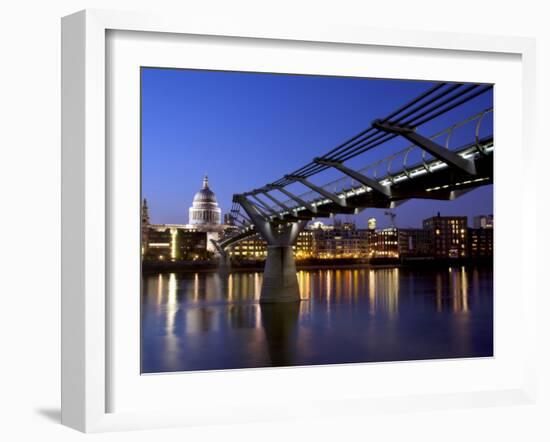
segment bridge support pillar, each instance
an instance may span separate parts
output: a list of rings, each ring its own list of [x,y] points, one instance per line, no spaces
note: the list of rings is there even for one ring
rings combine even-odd
[[[261,214],[247,198],[241,195],[235,195],[233,200],[242,206],[254,224],[257,231],[267,243],[267,256],[264,268],[263,282],[260,297],[260,303],[291,302],[301,301],[295,263],[292,247],[307,223],[305,220],[282,223],[277,223]]]
[[[230,255],[229,251],[225,251],[222,253],[220,253],[218,263],[218,268],[220,273],[227,273],[230,271],[231,265]]]
[[[268,245],[267,250],[267,258],[265,264],[260,299],[260,303],[289,302],[293,302],[300,301],[300,294],[292,246]]]

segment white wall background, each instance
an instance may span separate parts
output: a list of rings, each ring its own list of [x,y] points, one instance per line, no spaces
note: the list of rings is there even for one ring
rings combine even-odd
[[[60,285],[60,17],[84,8],[100,8],[128,10],[168,10],[176,14],[190,14],[226,16],[246,14],[252,20],[269,17],[274,21],[333,22],[376,27],[533,36],[538,38],[539,127],[541,175],[531,185],[541,185],[547,173],[542,166],[549,158],[550,145],[542,133],[546,128],[550,113],[543,101],[549,99],[550,63],[550,16],[543,1],[525,0],[518,2],[467,0],[454,1],[430,0],[355,1],[339,0],[335,2],[270,0],[266,1],[227,0],[198,2],[159,0],[152,2],[140,0],[56,0],[50,1],[12,0],[0,6],[0,232],[0,345],[0,439],[7,441],[30,440],[81,440],[88,436],[100,441],[201,440],[259,440],[263,441],[298,440],[438,440],[453,441],[476,440],[550,440],[549,343],[550,335],[544,312],[549,311],[548,290],[540,283],[540,324],[541,372],[539,405],[533,406],[382,415],[362,421],[343,419],[320,422],[304,422],[107,434],[86,436],[59,425]],[[539,265],[541,283],[547,239],[540,243],[538,260],[533,256],[533,265]],[[545,233],[546,217],[542,210],[538,213],[540,234]]]

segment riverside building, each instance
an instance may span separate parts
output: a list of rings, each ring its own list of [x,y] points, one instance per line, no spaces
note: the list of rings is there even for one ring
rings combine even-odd
[[[221,223],[222,213],[214,193],[210,187],[208,177],[204,175],[202,186],[195,195],[191,206],[188,211],[188,224],[150,224],[149,211],[146,199],[143,200],[142,209],[142,255],[144,259],[177,261],[178,260],[203,260],[212,259],[217,252],[211,240],[218,240],[224,231],[235,227]]]
[[[423,229],[428,230],[431,239],[433,248],[432,253],[435,258],[462,258],[467,256],[467,247],[468,243],[467,232],[467,217],[463,216],[442,216],[439,215],[423,220]]]

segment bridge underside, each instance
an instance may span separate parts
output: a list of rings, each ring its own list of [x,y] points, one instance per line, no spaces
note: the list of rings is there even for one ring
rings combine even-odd
[[[398,203],[413,199],[453,200],[465,192],[481,186],[493,183],[493,154],[475,159],[477,174],[473,176],[463,171],[450,168],[443,168],[416,176],[412,179],[397,181],[391,185],[391,195],[387,196],[374,191],[366,191],[348,196],[345,200],[346,208],[330,201],[318,207],[316,213],[304,207],[290,213],[285,213],[281,216],[272,219],[272,223],[286,223],[305,219],[310,220],[314,218],[325,217],[337,214],[352,214],[367,208],[389,208]]]

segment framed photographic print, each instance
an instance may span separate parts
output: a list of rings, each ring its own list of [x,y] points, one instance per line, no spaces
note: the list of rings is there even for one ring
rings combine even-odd
[[[201,370],[493,356],[493,120],[493,85],[347,77],[174,69],[141,67],[142,284],[141,301],[141,373],[154,373]],[[333,142],[335,148],[319,155],[317,146]],[[285,171],[294,158],[305,165]],[[232,193],[235,188],[246,189],[249,183],[250,191]],[[353,136],[340,134],[348,126]]]
[[[532,343],[535,292],[526,259],[532,246],[525,227],[534,210],[524,178],[530,166],[534,48],[529,39],[330,28],[276,28],[236,22],[224,26],[137,14],[85,11],[63,19],[63,423],[83,431],[190,425],[399,410],[530,402],[534,389]],[[511,208],[510,199],[524,205],[520,213]]]

